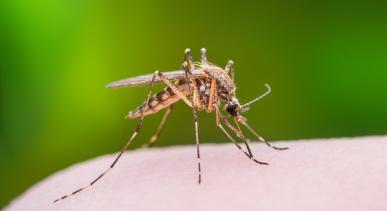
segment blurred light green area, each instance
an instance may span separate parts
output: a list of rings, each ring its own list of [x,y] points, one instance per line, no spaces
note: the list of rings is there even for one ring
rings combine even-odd
[[[351,1],[333,1],[329,3],[284,2],[276,1],[269,3],[253,1],[114,1],[64,0],[8,1],[0,2],[0,168],[0,207],[4,205],[33,184],[53,173],[77,162],[120,150],[135,128],[137,121],[123,119],[127,112],[144,101],[147,89],[142,87],[114,90],[106,90],[105,85],[110,82],[127,77],[150,73],[157,69],[162,71],[177,70],[182,62],[184,49],[190,47],[197,59],[201,47],[207,47],[209,60],[223,67],[229,58],[235,60],[238,96],[242,104],[264,92],[264,83],[269,83],[273,90],[272,94],[253,106],[246,116],[252,125],[268,140],[299,139],[308,138],[386,134],[387,104],[387,46],[386,9],[385,5],[357,4]],[[179,102],[156,146],[163,146],[194,143],[194,133],[192,111]],[[227,142],[226,137],[216,128],[214,115],[204,113],[199,116],[201,142]],[[147,141],[157,127],[161,113],[145,119],[144,128],[131,148],[135,148]]]

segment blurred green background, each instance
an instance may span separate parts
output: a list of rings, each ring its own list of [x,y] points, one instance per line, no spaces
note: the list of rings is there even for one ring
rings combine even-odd
[[[53,173],[77,162],[120,150],[135,127],[137,121],[123,119],[127,112],[144,101],[147,89],[139,87],[115,90],[107,90],[104,85],[115,80],[152,72],[156,69],[166,71],[178,69],[182,61],[184,48],[190,47],[197,59],[201,47],[207,47],[209,60],[224,67],[229,58],[235,61],[239,100],[243,103],[264,92],[264,83],[270,83],[273,93],[253,107],[246,115],[252,125],[267,139],[274,140],[386,134],[387,104],[387,30],[386,7],[382,5],[347,2],[316,3],[275,1],[270,2],[244,1],[139,1],[37,0],[33,1],[5,0],[0,3],[0,168],[0,207],[4,205],[33,184]],[[162,146],[194,143],[192,112],[179,102],[156,146]],[[200,119],[200,135],[202,142],[227,142],[226,138],[216,128],[213,114],[201,114]],[[162,115],[158,114],[145,119],[143,131],[131,148],[135,148],[146,142],[155,130]]]

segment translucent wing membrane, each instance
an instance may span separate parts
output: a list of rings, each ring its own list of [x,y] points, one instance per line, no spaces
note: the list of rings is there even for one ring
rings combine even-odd
[[[147,75],[143,75],[135,77],[125,79],[114,82],[111,83],[107,85],[107,88],[116,88],[127,87],[144,86],[150,84],[151,80],[152,80],[153,74],[145,74]],[[181,70],[178,71],[164,72],[165,77],[169,80],[178,80],[183,79],[187,76],[185,76],[185,72]],[[192,72],[193,76],[197,77],[204,76],[202,69],[198,69]],[[157,83],[161,82],[161,80],[157,77],[154,82]]]

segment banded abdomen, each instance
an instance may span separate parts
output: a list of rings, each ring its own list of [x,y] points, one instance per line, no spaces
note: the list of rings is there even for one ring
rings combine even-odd
[[[166,87],[166,88],[160,91],[156,94],[152,96],[147,104],[144,103],[128,114],[128,118],[132,119],[136,118],[140,116],[142,111],[144,114],[144,116],[152,114],[157,112],[175,103],[181,99],[178,95],[176,95],[170,87]],[[180,91],[187,95],[189,94],[189,89],[185,81],[186,80],[179,80],[176,84],[179,90]]]

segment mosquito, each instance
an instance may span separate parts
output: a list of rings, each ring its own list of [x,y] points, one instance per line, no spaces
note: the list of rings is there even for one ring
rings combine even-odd
[[[264,139],[247,123],[247,119],[240,114],[248,110],[250,105],[260,100],[271,92],[271,87],[265,83],[266,92],[247,103],[241,105],[236,97],[235,72],[233,60],[228,61],[224,69],[209,62],[206,55],[206,48],[201,48],[201,62],[194,62],[190,49],[185,50],[184,62],[182,63],[181,70],[164,73],[157,70],[152,74],[144,75],[121,80],[108,84],[107,88],[115,88],[145,86],[149,86],[146,101],[126,116],[131,119],[139,119],[137,126],[132,135],[115,159],[107,169],[87,185],[82,187],[71,193],[63,196],[55,200],[54,203],[76,194],[92,186],[105,175],[115,166],[122,155],[139,133],[143,124],[144,117],[166,109],[158,128],[156,132],[143,147],[149,147],[153,145],[159,137],[176,102],[183,100],[185,104],[192,108],[195,129],[196,151],[198,175],[198,183],[200,184],[202,180],[201,170],[199,140],[199,129],[197,111],[214,112],[216,117],[216,125],[237,148],[250,159],[256,163],[262,165],[268,165],[268,163],[255,159],[249,145],[249,141],[242,132],[240,124],[246,127],[252,134],[255,138],[254,140],[265,143],[267,146],[277,150],[285,150],[289,148],[285,147],[277,147],[272,145]],[[163,83],[167,87],[152,96],[153,85],[157,83]],[[237,140],[243,142],[247,150],[243,149]]]

